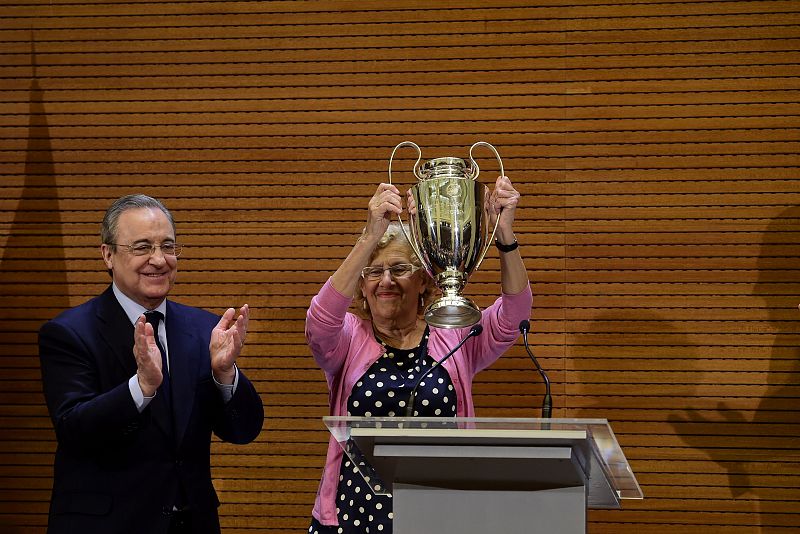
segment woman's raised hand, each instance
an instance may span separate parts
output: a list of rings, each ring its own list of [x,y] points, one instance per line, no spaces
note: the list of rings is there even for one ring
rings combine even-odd
[[[500,219],[498,230],[503,230],[507,232],[512,232],[515,213],[520,197],[520,193],[516,190],[508,177],[504,176],[499,176],[496,182],[495,187],[490,196],[489,202],[491,217],[491,224],[494,225],[495,218],[499,213]]]
[[[381,183],[368,203],[368,215],[365,233],[370,234],[376,238],[381,238],[391,222],[391,214],[401,215],[402,209],[402,202],[399,190],[393,184]]]

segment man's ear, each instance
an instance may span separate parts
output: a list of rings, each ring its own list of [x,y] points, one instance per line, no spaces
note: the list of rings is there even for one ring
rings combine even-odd
[[[112,245],[106,244],[101,244],[100,250],[103,259],[108,269],[112,269],[113,265],[112,257],[113,253],[112,249]]]

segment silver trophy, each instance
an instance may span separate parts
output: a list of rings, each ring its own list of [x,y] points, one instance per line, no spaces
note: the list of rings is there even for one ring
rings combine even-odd
[[[424,319],[429,325],[442,328],[461,328],[476,324],[480,319],[480,310],[476,304],[461,294],[470,276],[479,266],[494,239],[499,217],[490,229],[489,189],[477,181],[479,167],[471,155],[474,149],[482,145],[491,149],[500,165],[500,175],[504,174],[502,160],[492,144],[480,141],[472,145],[469,152],[469,161],[452,157],[437,158],[420,165],[422,153],[418,145],[407,140],[395,146],[389,161],[388,182],[392,184],[392,163],[396,151],[403,146],[414,147],[419,155],[412,169],[419,182],[407,193],[407,209],[410,221],[408,233],[401,227],[413,250],[443,295],[425,309]]]

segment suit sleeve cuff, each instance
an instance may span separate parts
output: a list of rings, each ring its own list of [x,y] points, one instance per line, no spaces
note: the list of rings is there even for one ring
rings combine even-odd
[[[217,388],[220,392],[224,403],[228,403],[230,401],[234,394],[238,385],[239,377],[239,372],[238,368],[234,362],[234,367],[235,371],[234,380],[233,384],[228,385],[220,383],[215,378],[212,372],[212,378]]]
[[[137,375],[133,375],[128,382],[130,392],[138,412],[141,413],[155,396],[147,397],[144,396],[139,384]]]

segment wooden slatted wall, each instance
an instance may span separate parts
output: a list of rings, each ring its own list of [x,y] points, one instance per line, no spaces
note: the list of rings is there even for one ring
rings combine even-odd
[[[532,343],[553,381],[556,416],[609,418],[647,497],[618,511],[591,511],[590,533],[695,532],[732,534],[795,531],[800,525],[799,387],[800,185],[798,166],[800,3],[793,0],[741,1],[554,0],[342,1],[7,0],[0,9],[0,351],[0,532],[43,532],[55,443],[41,393],[35,340],[40,323],[100,292],[108,282],[97,248],[99,221],[111,200],[138,190],[162,198],[175,213],[186,248],[174,297],[216,311],[248,301],[254,316],[242,365],[264,397],[268,418],[258,442],[245,447],[214,444],[214,472],[225,532],[300,532],[307,526],[327,439],[319,418],[326,413],[326,385],[303,343],[303,318],[310,298],[343,258],[361,227],[366,200],[385,175],[390,149],[407,138],[423,147],[423,157],[462,156],[475,140],[493,142],[523,196],[517,230],[535,294]],[[517,346],[478,379],[476,394],[479,416],[537,416],[542,388],[523,350]],[[493,250],[467,289],[484,306],[498,291],[498,260]],[[399,153],[394,179],[410,184],[411,153]],[[491,153],[478,154],[487,184],[497,171]]]

